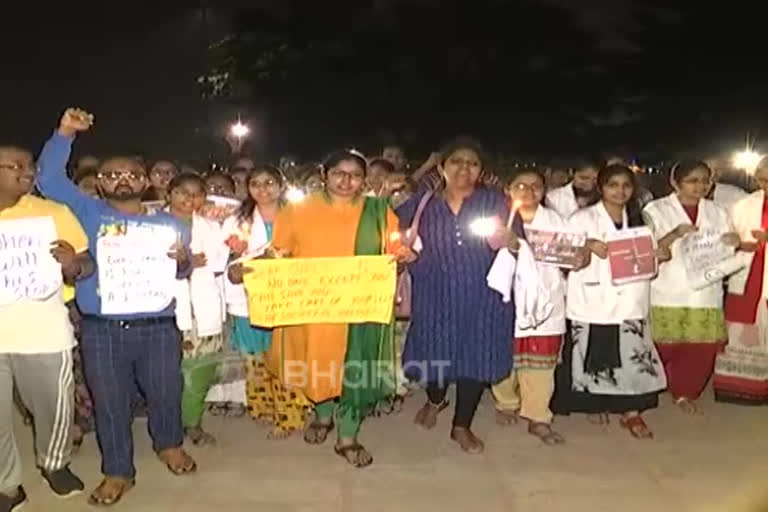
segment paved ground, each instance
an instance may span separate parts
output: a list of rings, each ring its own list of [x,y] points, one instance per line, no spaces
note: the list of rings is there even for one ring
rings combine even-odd
[[[481,456],[465,456],[448,438],[450,416],[446,410],[434,432],[421,432],[410,423],[423,398],[410,398],[402,415],[367,421],[362,438],[377,458],[372,467],[356,471],[334,455],[330,446],[311,447],[296,438],[279,442],[265,440],[266,428],[245,419],[206,418],[207,424],[220,439],[217,448],[191,449],[201,467],[195,476],[172,477],[153,456],[146,432],[146,421],[135,423],[137,485],[114,510],[130,512],[179,511],[189,512],[272,511],[287,512],[364,511],[503,511],[632,512],[639,511],[712,512],[768,511],[768,408],[749,408],[716,404],[709,398],[704,401],[705,416],[690,419],[677,411],[665,395],[661,408],[647,415],[657,440],[635,441],[615,423],[607,427],[593,427],[581,416],[558,419],[557,427],[569,440],[564,447],[546,447],[526,433],[522,425],[504,428],[494,425],[492,405],[487,393],[476,420],[476,432],[487,441],[487,452]],[[30,499],[24,512],[63,512],[91,510],[82,495],[63,502],[53,497],[33,469],[31,432],[18,425],[26,465],[25,482]],[[99,481],[99,460],[95,439],[90,436],[72,465],[91,489]]]

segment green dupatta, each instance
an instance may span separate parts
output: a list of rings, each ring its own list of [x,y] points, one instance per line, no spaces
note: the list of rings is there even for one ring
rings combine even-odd
[[[377,405],[392,398],[396,390],[395,360],[397,356],[394,345],[394,314],[392,320],[387,324],[364,323],[360,324],[349,324],[345,362],[344,383],[340,400],[340,415],[350,412],[355,420],[360,421],[373,412]],[[387,215],[389,204],[388,199],[366,197],[358,227],[355,248],[355,256],[378,255],[385,254],[387,227]]]

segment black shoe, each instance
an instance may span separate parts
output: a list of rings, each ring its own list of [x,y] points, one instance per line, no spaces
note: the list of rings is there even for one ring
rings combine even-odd
[[[53,472],[42,471],[42,475],[53,492],[60,498],[67,498],[82,493],[84,486],[83,482],[75,475],[71,472],[68,466]]]
[[[23,487],[18,485],[16,496],[12,497],[4,494],[0,494],[0,512],[13,512],[18,510],[27,502],[27,496]]]

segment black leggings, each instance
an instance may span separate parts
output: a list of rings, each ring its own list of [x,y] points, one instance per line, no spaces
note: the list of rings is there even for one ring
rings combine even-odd
[[[459,379],[456,383],[456,403],[454,413],[453,426],[457,427],[470,428],[477,408],[482,395],[486,387],[486,383],[472,379]],[[426,390],[429,401],[434,405],[442,404],[445,399],[447,391],[447,385],[443,387],[438,386],[437,383],[428,383]]]

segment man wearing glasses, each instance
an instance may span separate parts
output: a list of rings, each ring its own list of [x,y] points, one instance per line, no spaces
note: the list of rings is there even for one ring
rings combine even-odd
[[[104,479],[88,499],[94,505],[109,505],[115,503],[134,485],[133,444],[131,428],[132,416],[131,405],[136,382],[147,399],[149,427],[155,451],[171,472],[177,475],[189,473],[196,469],[195,461],[182,449],[183,435],[180,408],[182,386],[180,337],[175,322],[175,305],[171,299],[160,310],[139,306],[127,312],[115,313],[102,307],[108,301],[103,281],[118,263],[109,264],[99,259],[99,252],[105,250],[103,238],[114,240],[131,232],[158,233],[157,245],[167,243],[168,257],[175,259],[175,276],[162,275],[157,278],[184,278],[191,272],[189,253],[189,230],[164,211],[150,214],[140,200],[149,185],[149,177],[143,164],[135,158],[121,156],[105,159],[98,169],[97,184],[102,200],[86,196],[67,178],[65,170],[75,135],[91,128],[93,116],[79,109],[68,109],[63,115],[58,130],[45,145],[40,157],[38,183],[43,194],[70,207],[83,225],[89,240],[89,249],[100,268],[95,274],[79,282],[77,288],[77,300],[83,314],[81,346],[87,382],[92,393]],[[157,268],[168,268],[163,255]],[[154,298],[142,296],[142,302],[149,302]],[[152,250],[139,247],[138,251]]]

